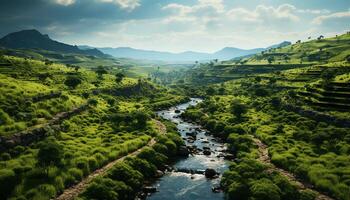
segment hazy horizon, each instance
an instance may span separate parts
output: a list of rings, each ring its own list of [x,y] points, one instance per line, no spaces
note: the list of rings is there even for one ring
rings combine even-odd
[[[350,11],[350,2],[345,0],[334,1],[328,0],[319,1],[313,0],[302,2],[294,0],[286,1],[267,0],[261,1],[252,0],[246,1],[211,0],[93,0],[34,0],[29,3],[23,0],[4,0],[0,9],[1,13],[0,23],[3,28],[0,32],[1,37],[9,33],[26,29],[36,29],[44,34],[48,34],[52,39],[74,45],[87,45],[95,47],[128,47],[139,49],[177,53],[187,51],[205,52],[209,53],[217,51],[225,47],[234,47],[244,49],[262,48],[285,41],[295,42],[300,39],[304,41],[310,36],[314,38],[322,34],[327,37],[343,33],[349,29]]]

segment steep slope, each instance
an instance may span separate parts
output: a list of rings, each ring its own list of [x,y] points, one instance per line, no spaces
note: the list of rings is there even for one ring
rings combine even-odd
[[[7,35],[0,39],[0,45],[7,48],[18,49],[40,49],[59,52],[66,53],[70,53],[81,54],[104,57],[105,56],[102,52],[96,49],[90,49],[82,50],[77,47],[52,40],[48,35],[41,34],[38,30],[24,30],[17,32],[11,33]]]

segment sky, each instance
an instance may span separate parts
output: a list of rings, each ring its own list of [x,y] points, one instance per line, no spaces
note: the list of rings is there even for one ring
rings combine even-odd
[[[265,47],[285,41],[294,42],[299,39],[304,41],[309,37],[315,38],[320,35],[331,36],[350,31],[350,0],[200,0],[0,0],[0,37],[12,32],[28,29],[36,29],[56,40],[75,45],[88,45],[96,47],[127,47],[174,52],[190,51],[213,52],[226,47],[236,47],[245,49]]]

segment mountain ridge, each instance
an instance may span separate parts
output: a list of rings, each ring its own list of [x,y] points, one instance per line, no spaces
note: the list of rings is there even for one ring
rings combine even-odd
[[[173,61],[203,61],[215,59],[223,60],[227,60],[232,59],[238,57],[252,55],[263,51],[268,49],[281,47],[286,46],[292,44],[285,40],[284,42],[270,46],[266,48],[243,49],[234,47],[225,47],[215,52],[211,53],[200,52],[192,51],[187,51],[176,53],[169,52],[163,51],[150,50],[140,49],[129,47],[117,47],[115,48],[111,47],[107,47],[97,48],[99,50],[106,54],[119,58],[128,58],[150,60]],[[84,45],[79,46],[79,48],[84,49],[95,48],[90,46]]]
[[[0,45],[7,48],[18,49],[40,49],[65,53],[71,53],[82,54],[86,55],[103,57],[107,56],[96,48],[92,48],[83,50],[79,48],[75,45],[71,45],[56,41],[51,39],[47,34],[43,34],[38,31],[34,29],[24,30],[16,32],[10,33],[0,39]]]

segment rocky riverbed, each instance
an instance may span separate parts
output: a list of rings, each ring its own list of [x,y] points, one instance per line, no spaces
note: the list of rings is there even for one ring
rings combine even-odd
[[[203,100],[196,98],[191,98],[191,101],[163,111],[156,113],[163,118],[171,121],[177,124],[177,128],[182,137],[185,141],[186,146],[181,147],[181,153],[184,158],[175,163],[167,172],[152,185],[148,187],[148,191],[150,194],[146,199],[153,200],[175,200],[179,199],[184,200],[196,200],[194,199],[209,200],[224,199],[224,194],[220,191],[219,186],[221,175],[228,167],[227,159],[231,159],[232,156],[226,152],[226,148],[223,142],[213,137],[204,129],[200,126],[183,120],[180,116],[189,106],[193,106],[201,102]]]

